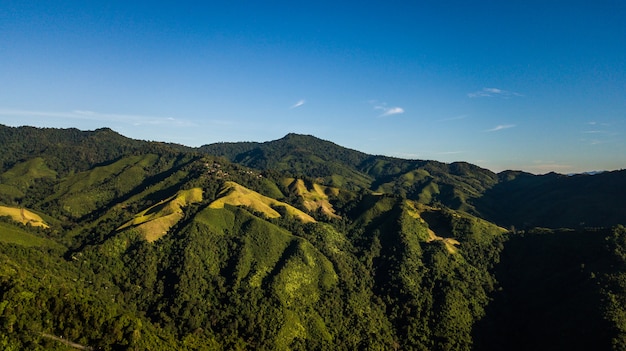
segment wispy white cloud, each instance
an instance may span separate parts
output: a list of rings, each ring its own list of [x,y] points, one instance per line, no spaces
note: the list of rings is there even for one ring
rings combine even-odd
[[[483,88],[483,89],[475,92],[467,93],[468,97],[472,98],[491,97],[509,98],[512,97],[522,97],[523,95],[519,93],[505,90],[497,88]]]
[[[611,125],[609,123],[601,122],[591,121],[586,124],[588,125],[596,126],[597,125],[607,127]]]
[[[380,116],[388,116],[397,114],[401,114],[405,112],[403,108],[399,107],[392,107],[384,110],[384,113]]]
[[[507,124],[509,125],[499,125],[493,128],[486,130],[486,132],[494,132],[515,127],[517,125],[511,124]]]
[[[379,115],[379,117],[384,117],[403,113],[406,111],[401,107],[388,107],[386,103],[378,103],[375,101],[371,101],[370,103],[374,104],[374,109],[382,111],[382,114]]]
[[[42,111],[34,110],[4,109],[0,108],[0,116],[31,118],[46,118],[61,119],[82,120],[112,122],[121,122],[138,126],[145,125],[163,125],[186,126],[194,125],[191,121],[169,117],[163,117],[144,115],[121,114],[96,112],[87,110],[59,111]]]
[[[306,101],[303,99],[300,100],[291,106],[290,108],[293,109],[297,108],[305,104]]]
[[[580,139],[581,142],[589,145],[593,145],[610,144],[622,140],[620,137],[620,133],[612,130],[602,129],[592,129],[580,132],[586,136]],[[608,124],[599,124],[594,122],[588,124],[594,127],[609,126]]]
[[[467,154],[472,151],[466,150],[452,150],[448,151],[430,150],[426,150],[421,153],[399,152],[394,152],[390,153],[390,156],[407,159],[435,159],[441,157],[449,157],[455,155],[463,154]]]

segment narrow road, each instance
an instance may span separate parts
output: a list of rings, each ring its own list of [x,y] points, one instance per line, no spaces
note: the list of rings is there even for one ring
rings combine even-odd
[[[62,338],[57,336],[45,333],[39,333],[42,337],[57,341],[62,343],[66,345],[67,346],[80,350],[93,351],[93,347],[87,346],[82,345]]]

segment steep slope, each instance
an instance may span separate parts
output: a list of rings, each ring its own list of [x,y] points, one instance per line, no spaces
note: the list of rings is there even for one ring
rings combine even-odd
[[[285,178],[283,182],[290,190],[302,199],[303,206],[310,212],[319,212],[327,217],[337,219],[341,217],[337,215],[330,201],[330,196],[337,197],[340,191],[338,188],[327,187],[314,182],[307,184],[303,179]]]
[[[130,227],[134,227],[141,233],[149,243],[157,240],[164,235],[177,223],[184,217],[183,208],[202,201],[202,188],[194,188],[187,190],[182,190],[172,197],[163,200],[136,215],[132,220],[119,227],[118,230],[122,230]]]
[[[234,182],[229,181],[224,184],[223,188],[218,195],[218,198],[209,205],[210,208],[224,208],[225,205],[240,206],[244,206],[259,212],[270,218],[276,218],[281,217],[280,211],[284,212],[285,214],[298,219],[305,223],[316,221],[311,216],[299,210],[288,204],[262,195],[256,192],[246,188]]]

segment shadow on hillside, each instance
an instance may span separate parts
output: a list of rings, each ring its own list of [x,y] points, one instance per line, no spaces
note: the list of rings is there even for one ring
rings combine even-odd
[[[622,199],[626,198],[626,171],[617,171],[591,175],[582,175],[567,176],[554,173],[538,176],[525,173],[511,172],[499,175],[505,178],[474,201],[475,207],[482,217],[504,227],[514,226],[520,229],[536,227],[563,228],[606,227],[623,223],[626,218],[626,202]]]
[[[474,329],[475,350],[608,350],[611,345],[610,325],[603,319],[600,277],[593,272],[610,272],[610,262],[604,246],[607,233],[599,231],[576,232],[572,231],[561,231],[542,234],[529,234],[513,237],[506,243],[495,273],[502,289],[493,295],[494,300],[486,307],[486,315]]]

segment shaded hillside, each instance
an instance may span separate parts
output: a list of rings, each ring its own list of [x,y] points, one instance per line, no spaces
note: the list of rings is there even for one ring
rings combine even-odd
[[[577,231],[559,231],[537,230],[525,234],[512,236],[507,242],[495,271],[501,287],[488,308],[486,318],[477,325],[477,348],[481,350],[617,350],[625,348],[626,312],[623,305],[626,282],[623,227],[611,230]],[[619,320],[615,325],[612,320]]]
[[[519,228],[526,228],[539,226],[555,228],[562,227],[576,228],[583,227],[597,227],[624,223],[626,216],[626,171],[622,170],[591,175],[583,174],[569,176],[552,173],[540,176],[519,172],[504,172],[499,175],[500,181],[475,202],[476,207],[485,218],[506,226],[514,225]]]

